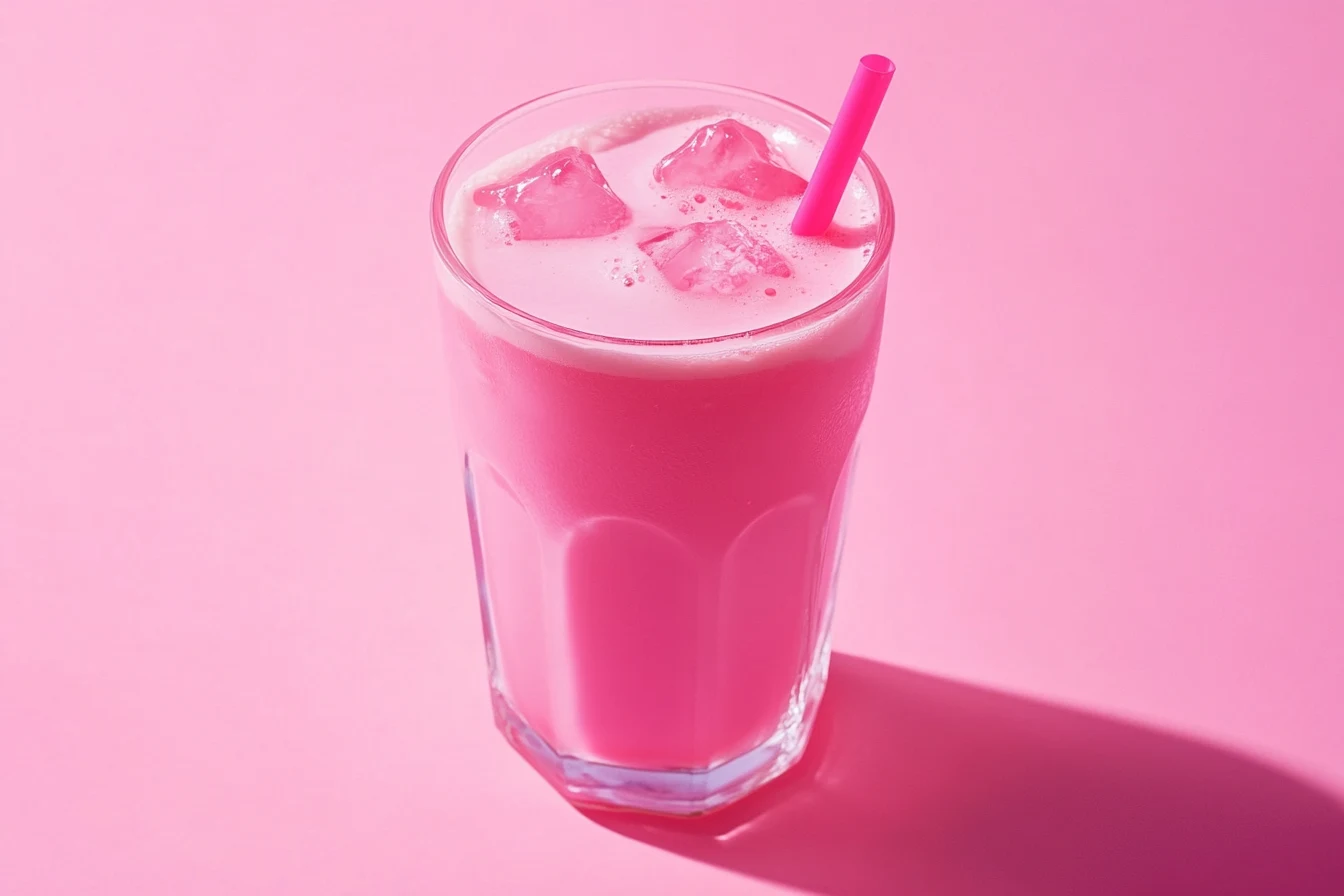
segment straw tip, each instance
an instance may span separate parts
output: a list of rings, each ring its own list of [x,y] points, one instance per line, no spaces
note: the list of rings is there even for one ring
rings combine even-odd
[[[860,66],[875,75],[891,76],[895,70],[895,64],[891,59],[880,54],[866,54],[860,60]]]

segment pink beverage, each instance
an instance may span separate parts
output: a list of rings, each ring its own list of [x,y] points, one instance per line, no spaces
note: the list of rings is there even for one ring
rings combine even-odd
[[[796,237],[788,226],[827,133],[825,124],[789,104],[745,91],[682,82],[589,87],[546,97],[507,113],[481,130],[450,161],[435,187],[433,217],[444,323],[496,717],[507,738],[553,784],[575,802],[684,814],[705,811],[742,796],[789,767],[802,753],[826,676],[831,615],[856,438],[868,404],[879,345],[892,226],[889,194],[877,170],[861,159],[830,230],[821,237]]]

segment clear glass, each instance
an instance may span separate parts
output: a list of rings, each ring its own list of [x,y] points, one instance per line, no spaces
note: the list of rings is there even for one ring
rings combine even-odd
[[[791,104],[743,89],[685,82],[642,82],[591,86],[545,96],[505,113],[478,131],[447,163],[433,191],[432,220],[445,340],[496,721],[507,739],[551,784],[576,803],[678,814],[705,812],[745,795],[790,767],[804,750],[826,678],[831,619],[857,435],[870,397],[880,337],[893,226],[890,194],[866,156],[857,171],[879,203],[878,236],[869,261],[854,283],[803,315],[759,330],[688,341],[629,340],[576,332],[525,313],[523,297],[491,295],[458,258],[445,224],[445,209],[469,176],[507,154],[564,129],[640,109],[704,106],[737,110],[824,142],[828,124]]]

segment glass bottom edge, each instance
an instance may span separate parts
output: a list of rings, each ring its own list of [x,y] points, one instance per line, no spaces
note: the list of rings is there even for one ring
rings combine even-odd
[[[757,746],[737,756],[703,769],[650,770],[607,764],[561,754],[523,720],[502,693],[492,687],[491,695],[496,725],[510,745],[555,789],[571,803],[581,808],[637,812],[686,817],[717,811],[751,794],[795,765],[805,752],[824,689],[829,650],[821,652],[809,678],[774,733]]]

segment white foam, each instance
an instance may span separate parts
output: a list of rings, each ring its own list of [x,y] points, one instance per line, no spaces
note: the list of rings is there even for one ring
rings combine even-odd
[[[445,225],[453,250],[485,287],[526,313],[568,329],[630,342],[572,337],[502,309],[457,279],[440,260],[438,270],[444,295],[486,331],[563,363],[655,375],[723,375],[727,367],[770,365],[788,360],[841,355],[857,347],[877,323],[886,277],[878,277],[860,294],[827,313],[809,314],[859,278],[872,253],[877,201],[859,177],[853,178],[836,222],[858,236],[849,247],[839,247],[793,236],[788,227],[797,200],[783,200],[767,205],[729,194],[749,207],[734,212],[712,202],[725,191],[705,189],[706,203],[696,203],[688,216],[677,210],[696,191],[668,191],[652,181],[653,161],[682,143],[700,125],[726,116],[723,109],[699,107],[645,111],[561,132],[503,157],[470,177],[445,202]],[[576,146],[593,154],[614,189],[635,211],[635,225],[612,237],[521,243],[502,249],[502,238],[470,197],[478,186],[503,180],[563,146]],[[763,279],[749,296],[714,298],[684,294],[671,287],[635,246],[641,227],[678,225],[710,217],[758,218],[754,224],[790,261],[795,277]],[[744,119],[770,138],[793,170],[810,173],[820,147],[790,129]],[[766,285],[776,293],[766,301],[761,295]],[[634,289],[622,281],[642,275]]]

